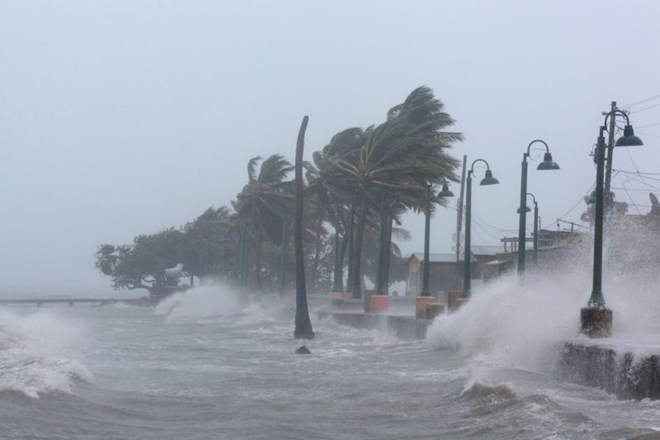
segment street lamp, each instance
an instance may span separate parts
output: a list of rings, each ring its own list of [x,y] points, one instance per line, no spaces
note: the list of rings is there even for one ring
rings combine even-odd
[[[483,159],[476,159],[472,164],[468,173],[467,179],[466,198],[465,207],[466,211],[465,218],[465,240],[464,273],[464,277],[462,297],[465,298],[469,297],[471,293],[471,209],[472,175],[474,171],[474,165],[478,162],[485,162],[487,169],[484,177],[479,184],[483,186],[488,185],[500,184],[498,180],[494,178],[487,162]]]
[[[617,113],[623,115],[626,120],[623,136],[616,141],[615,146],[621,147],[630,146],[643,146],[642,140],[635,135],[627,114],[620,110],[613,110],[605,115],[604,123],[600,128],[596,149],[596,176],[595,199],[594,241],[593,286],[587,307],[581,309],[581,332],[590,337],[611,337],[612,311],[606,308],[602,288],[602,266],[604,207],[604,185],[605,143],[604,134],[607,130],[607,122],[609,117],[615,117]]]
[[[420,293],[421,296],[430,296],[429,281],[429,260],[430,258],[429,253],[430,231],[430,211],[431,203],[430,205],[431,193],[431,184],[428,182],[427,187],[425,205],[425,232],[424,249],[423,272],[423,282],[422,289]],[[441,190],[436,197],[441,198],[455,197],[454,196],[453,192],[449,190],[448,185],[445,180]]]
[[[554,162],[547,143],[542,140],[538,139],[531,142],[528,146],[527,150],[523,155],[523,160],[521,166],[521,187],[520,194],[519,225],[518,248],[518,275],[524,275],[525,267],[526,215],[526,210],[521,208],[526,205],[527,183],[527,158],[530,157],[530,150],[533,144],[537,143],[541,143],[545,146],[546,150],[543,161],[537,166],[537,170],[559,170],[558,164]]]
[[[525,195],[533,197],[534,209],[534,216],[533,249],[533,253],[534,265],[536,266],[538,258],[538,226],[539,221],[538,212],[538,204],[533,194],[529,192]],[[531,212],[530,208],[526,205],[525,210],[527,212]],[[517,213],[520,213],[520,208],[518,208]]]

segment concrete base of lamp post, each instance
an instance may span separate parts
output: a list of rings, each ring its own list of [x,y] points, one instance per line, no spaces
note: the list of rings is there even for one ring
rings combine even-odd
[[[363,294],[363,309],[364,313],[371,313],[371,297],[376,294],[376,290],[364,290],[362,296]]]
[[[581,309],[581,333],[591,338],[609,338],[612,334],[612,310],[602,307],[586,307]]]
[[[461,297],[457,299],[456,304],[456,309],[454,310],[458,310],[459,309],[468,303],[469,303],[470,299],[469,297]]]
[[[462,292],[458,291],[450,291],[447,295],[447,304],[449,313],[456,311],[463,305],[469,301],[469,298],[463,296]]]
[[[372,294],[370,301],[370,307],[371,313],[378,314],[386,313],[388,309],[388,295]]]
[[[426,306],[426,319],[431,320],[433,320],[435,317],[444,313],[444,305],[443,305],[439,303],[428,303]]]
[[[432,296],[417,296],[415,304],[415,314],[416,318],[423,319],[427,319],[427,305],[433,303],[437,302],[436,298]]]

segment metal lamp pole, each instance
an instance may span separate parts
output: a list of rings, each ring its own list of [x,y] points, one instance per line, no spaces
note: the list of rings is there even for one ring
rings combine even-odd
[[[525,270],[525,253],[526,231],[526,208],[527,180],[527,170],[528,166],[527,159],[530,155],[530,151],[533,144],[538,143],[542,143],[546,149],[543,162],[537,166],[537,170],[558,170],[559,166],[554,162],[547,143],[542,140],[539,139],[531,141],[527,148],[527,151],[523,154],[523,158],[521,166],[521,185],[520,196],[519,219],[518,252],[518,274],[522,276]]]
[[[539,229],[538,231],[539,223],[538,208],[538,204],[534,196],[532,195],[534,202],[534,230],[533,253],[533,258],[534,266],[536,267],[538,263],[538,239]]]
[[[430,217],[431,213],[430,211],[431,205],[430,201],[431,197],[431,184],[428,182],[427,187],[425,205],[425,232],[423,266],[423,285],[419,296],[429,296],[431,295],[429,287],[429,265],[430,255],[429,251],[430,235]],[[448,188],[446,181],[443,185],[442,189],[438,194],[438,198],[454,197],[454,194]]]
[[[497,184],[500,182],[495,178],[494,178],[487,162],[483,159],[476,159],[472,164],[468,174],[466,185],[465,220],[464,267],[464,276],[462,297],[466,298],[471,295],[471,204],[472,182],[472,175],[474,171],[474,166],[477,162],[481,162],[485,163],[487,168],[485,176],[480,183],[481,186]]]
[[[605,150],[606,148],[604,134],[607,130],[607,118],[620,114],[624,116],[626,120],[623,137],[617,139],[616,146],[636,146],[643,145],[642,140],[635,135],[627,114],[620,110],[614,110],[606,114],[603,125],[600,129],[596,149],[596,172],[594,236],[593,281],[592,290],[587,307],[581,310],[581,332],[590,337],[611,337],[612,311],[605,308],[605,301],[602,290],[603,233],[604,215],[604,186]]]

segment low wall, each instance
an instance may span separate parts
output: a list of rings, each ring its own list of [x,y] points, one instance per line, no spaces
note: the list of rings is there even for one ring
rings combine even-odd
[[[338,323],[356,328],[367,329],[380,329],[403,340],[420,340],[426,337],[427,328],[430,322],[425,319],[417,319],[412,316],[404,316],[373,314],[356,313],[334,312],[319,312],[318,317],[323,318],[331,317]]]
[[[654,355],[636,356],[630,352],[618,352],[612,348],[574,343],[566,343],[562,346],[559,365],[560,373],[563,379],[578,384],[600,388],[622,399],[660,399],[660,356]]]

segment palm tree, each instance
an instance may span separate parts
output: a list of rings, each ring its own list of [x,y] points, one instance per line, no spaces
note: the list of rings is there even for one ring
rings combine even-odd
[[[261,254],[264,240],[267,238],[276,243],[281,234],[281,222],[285,214],[291,210],[293,201],[291,192],[292,182],[285,180],[288,174],[293,168],[290,163],[279,154],[275,154],[264,160],[260,157],[252,158],[248,163],[248,182],[237,196],[237,200],[234,206],[236,210],[242,239],[246,240],[248,236],[256,237],[255,268],[255,273],[258,290],[262,290],[261,271]],[[257,166],[261,160],[259,173],[256,172]],[[242,248],[246,248],[245,243]]]
[[[302,158],[304,146],[304,136],[308,121],[308,117],[304,116],[299,132],[296,146],[295,167],[295,212],[294,235],[296,274],[296,306],[294,336],[297,339],[312,339],[314,335],[310,319],[308,310],[304,268],[303,239],[303,185]]]
[[[442,111],[442,103],[434,98],[430,89],[423,86],[412,91],[405,101],[388,112],[388,120],[375,128],[365,130],[366,141],[356,157],[341,158],[336,163],[337,184],[344,187],[343,194],[355,190],[358,208],[353,260],[353,275],[350,283],[354,298],[361,296],[361,273],[362,241],[369,212],[374,211],[380,198],[390,198],[396,195],[407,207],[417,210],[423,209],[427,183],[438,184],[442,179],[457,180],[454,171],[458,164],[457,160],[449,155],[446,150],[451,147],[451,143],[462,140],[461,133],[440,131],[454,123],[450,116]]]
[[[306,203],[315,205],[316,226],[315,254],[312,279],[316,279],[321,243],[327,232],[322,226],[325,222],[329,222],[335,230],[336,234],[343,233],[344,238],[341,248],[340,257],[336,263],[343,268],[343,253],[346,248],[346,236],[349,206],[348,207],[349,198],[346,193],[346,186],[341,184],[342,174],[336,167],[336,162],[341,159],[351,160],[357,156],[365,141],[365,131],[359,128],[349,128],[334,135],[329,144],[320,151],[313,152],[313,163],[304,163],[308,185],[305,192],[311,196],[306,198]],[[339,288],[343,289],[343,283],[340,282]]]

